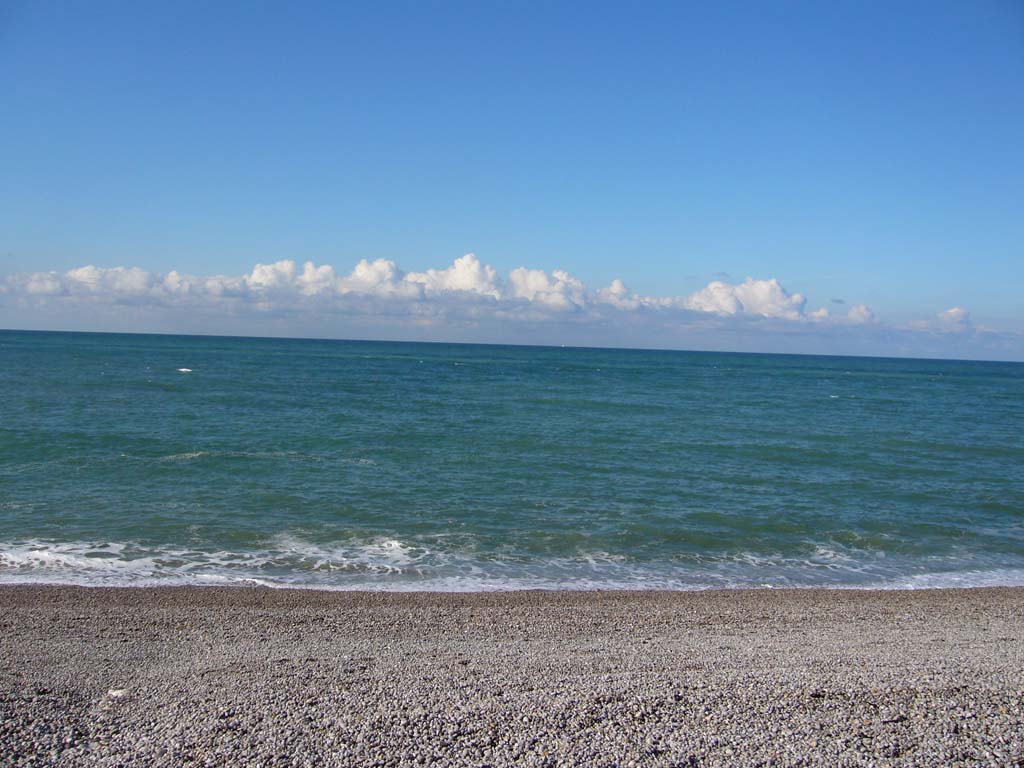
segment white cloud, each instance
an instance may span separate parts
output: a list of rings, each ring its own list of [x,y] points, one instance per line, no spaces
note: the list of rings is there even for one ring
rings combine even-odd
[[[392,260],[378,259],[371,262],[364,259],[359,261],[350,274],[338,280],[336,284],[336,291],[340,294],[359,294],[388,297],[411,297],[420,295],[420,289],[404,281],[404,274]]]
[[[428,293],[438,293],[459,291],[487,296],[497,299],[501,299],[501,292],[498,285],[497,271],[491,266],[482,264],[474,254],[470,253],[455,260],[452,265],[443,270],[430,269],[421,273],[410,273],[405,276],[405,281],[422,285]]]
[[[302,294],[309,296],[330,292],[337,289],[337,280],[333,266],[327,265],[316,266],[312,261],[308,261],[304,264],[302,273],[297,278],[297,286]]]
[[[136,296],[149,292],[153,287],[155,280],[152,274],[136,267],[127,268],[121,267],[102,269],[89,265],[66,272],[66,289],[73,293],[78,292],[111,294],[125,296]]]
[[[213,276],[208,278],[196,278],[197,291],[193,294],[197,297],[207,296],[213,298],[223,298],[228,299],[233,298],[242,299],[250,293],[246,277]],[[184,277],[184,281],[189,285],[192,281],[191,277]]]
[[[847,314],[848,321],[858,324],[871,323],[876,321],[876,317],[873,311],[865,304],[856,304],[851,307]]]
[[[965,336],[984,331],[984,329],[977,328],[972,321],[969,311],[962,307],[956,306],[938,313],[932,317],[913,321],[909,326],[915,330],[942,336],[957,335]]]
[[[360,260],[347,274],[330,265],[284,259],[269,263],[258,263],[247,274],[198,276],[172,271],[160,275],[135,267],[84,266],[64,272],[40,272],[0,277],[0,301],[6,306],[36,307],[124,305],[180,310],[187,307],[210,316],[222,311],[238,316],[248,308],[262,314],[291,314],[315,309],[311,316],[337,313],[346,316],[409,318],[416,324],[453,322],[476,323],[523,320],[610,324],[628,316],[652,318],[659,328],[719,327],[731,318],[748,323],[766,319],[810,326],[849,325],[876,321],[873,312],[862,304],[853,305],[846,316],[831,316],[825,308],[805,312],[805,296],[787,291],[778,280],[749,278],[736,284],[716,280],[690,295],[644,296],[631,292],[620,278],[595,291],[564,270],[515,268],[504,277],[472,253],[460,257],[444,268],[405,273],[392,259]],[[939,323],[950,328],[971,327],[966,311],[956,308],[941,314]]]
[[[725,315],[746,314],[759,315],[765,317],[795,320],[802,318],[805,299],[801,294],[789,294],[776,279],[758,280],[748,277],[745,282],[734,285],[718,281],[713,282],[703,289],[687,297],[684,303],[685,308]]]
[[[633,310],[642,305],[643,300],[635,295],[630,295],[627,288],[621,279],[615,278],[609,286],[598,291],[596,299],[601,302],[609,304],[619,309],[629,310]]]
[[[282,260],[275,263],[266,265],[257,263],[246,280],[249,286],[256,290],[265,290],[290,287],[295,284],[296,264],[293,260]]]
[[[25,284],[25,290],[28,294],[39,295],[53,295],[58,294],[62,291],[64,286],[60,276],[53,272],[36,273],[29,276]]]
[[[553,270],[550,276],[544,270],[530,269],[520,267],[511,271],[509,278],[511,293],[513,297],[542,305],[557,310],[561,310],[584,307],[587,302],[586,289],[583,283],[563,270]]]
[[[470,253],[441,268],[407,273],[390,259],[361,260],[349,271],[309,261],[300,264],[290,259],[258,264],[242,275],[190,275],[173,270],[161,275],[135,267],[84,266],[64,272],[47,271],[0,276],[0,326],[275,335],[322,335],[347,337],[673,347],[858,354],[929,354],[1011,359],[1024,357],[1024,335],[990,331],[975,325],[966,309],[956,306],[903,328],[883,324],[864,303],[807,310],[804,295],[789,292],[778,280],[749,277],[736,285],[719,279],[688,295],[644,296],[631,291],[620,278],[594,291],[564,270],[516,268],[504,276]]]
[[[937,320],[939,328],[946,331],[958,333],[966,333],[973,330],[973,324],[969,313],[966,309],[957,306],[941,312],[937,316]]]
[[[163,288],[170,294],[175,294],[186,295],[193,290],[195,279],[190,277],[179,274],[176,270],[172,270],[165,277],[163,281]]]

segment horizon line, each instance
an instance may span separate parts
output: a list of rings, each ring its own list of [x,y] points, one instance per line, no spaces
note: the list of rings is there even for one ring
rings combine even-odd
[[[100,331],[27,328],[0,328],[0,333],[25,333],[83,335],[153,336],[162,337],[230,339],[236,340],[297,341],[363,343],[450,345],[473,347],[499,347],[609,351],[749,355],[787,357],[828,358],[876,360],[895,360],[1024,365],[1024,360],[994,359],[971,359],[947,357],[919,357],[915,356],[831,354],[796,352],[760,352],[714,349],[689,349],[666,347],[627,347],[549,344],[447,341],[432,341],[388,338],[382,339],[370,339],[306,336],[278,336],[199,333],[146,332],[132,331]]]

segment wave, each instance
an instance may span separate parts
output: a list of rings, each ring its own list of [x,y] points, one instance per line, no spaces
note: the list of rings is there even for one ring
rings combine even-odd
[[[194,451],[169,455],[160,457],[157,461],[185,461],[209,455],[209,452],[205,451]]]
[[[362,466],[375,466],[376,462],[372,459],[328,454],[305,453],[296,451],[226,451],[196,450],[156,457],[155,461],[166,462],[188,461],[204,457],[230,459],[249,459],[270,460],[281,459],[294,461],[329,462]],[[121,454],[119,458],[136,460],[149,461],[150,457]]]
[[[691,590],[733,588],[837,588],[910,589],[954,587],[1024,586],[1024,562],[979,562],[974,559],[931,561],[927,570],[922,560],[888,563],[884,566],[824,547],[804,559],[746,552],[723,556],[640,563],[625,555],[598,551],[544,559],[449,550],[383,537],[344,540],[321,545],[290,535],[278,535],[258,549],[235,551],[166,545],[152,546],[136,542],[65,542],[36,540],[0,542],[0,583],[37,583],[118,586],[233,584],[338,590],[469,592],[523,590]]]

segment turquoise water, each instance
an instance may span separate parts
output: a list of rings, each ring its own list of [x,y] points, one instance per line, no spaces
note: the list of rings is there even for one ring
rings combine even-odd
[[[1022,364],[765,355],[201,337],[0,332],[0,580],[96,584],[255,583],[360,589],[659,588],[814,585],[903,587],[1024,583],[1024,368]]]

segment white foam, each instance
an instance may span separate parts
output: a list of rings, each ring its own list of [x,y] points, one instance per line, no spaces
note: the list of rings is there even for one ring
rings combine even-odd
[[[191,373],[193,369],[187,368],[178,368],[177,371],[184,374]]]
[[[879,587],[885,589],[903,589],[966,588],[1010,586],[1024,586],[1024,569],[1010,568],[993,568],[961,571],[916,574],[895,579]]]
[[[162,456],[154,459],[161,462],[172,461],[186,461],[208,456],[220,458],[237,459],[283,459],[295,461],[304,461],[320,463],[325,462],[334,462],[366,467],[378,465],[375,460],[363,457],[338,456],[330,453],[323,454],[303,453],[295,451],[219,451],[197,450]],[[127,454],[120,454],[121,458],[137,460],[149,460],[149,457],[131,456]]]
[[[195,451],[178,454],[176,454],[160,457],[159,461],[185,461],[209,455],[209,452],[205,451]]]
[[[966,568],[967,561],[937,560],[933,571],[921,572],[922,561],[895,566],[889,558],[860,558],[855,552],[820,544],[805,559],[744,551],[712,558],[689,555],[658,564],[642,563],[622,554],[595,550],[544,560],[516,555],[480,555],[473,547],[450,537],[434,537],[431,547],[390,537],[350,538],[326,544],[310,542],[297,535],[281,535],[271,538],[263,548],[237,551],[168,546],[148,547],[132,542],[59,542],[36,540],[0,542],[0,583],[47,583],[124,586],[241,584],[334,590],[479,592],[532,589],[551,590],[621,590],[808,587],[894,589],[957,587],[1024,586],[1024,564]]]

